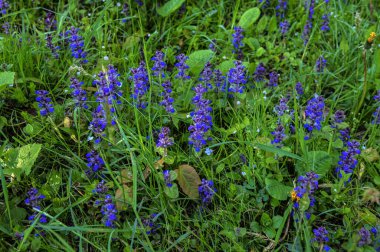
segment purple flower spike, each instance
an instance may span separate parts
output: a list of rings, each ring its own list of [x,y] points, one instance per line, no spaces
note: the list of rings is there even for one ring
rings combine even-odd
[[[256,68],[255,72],[254,73],[254,79],[257,83],[258,82],[264,81],[266,73],[266,70],[263,63],[259,63],[259,64]]]
[[[65,36],[67,36],[69,37],[71,52],[72,52],[72,56],[77,59],[81,59],[81,63],[84,64],[88,62],[88,60],[86,60],[87,54],[84,50],[84,42],[83,38],[79,35],[78,36],[79,29],[73,26],[66,32]]]
[[[279,76],[277,72],[271,72],[269,75],[269,81],[267,85],[270,87],[274,87],[278,86],[278,82]]]
[[[71,83],[70,88],[73,89],[72,94],[75,103],[77,107],[82,107],[86,109],[88,108],[88,105],[86,103],[87,98],[86,96],[87,94],[85,90],[81,88],[83,87],[81,86],[85,83],[83,82],[79,82],[79,80],[73,77],[73,78],[70,79]]]
[[[216,88],[215,91],[218,92],[225,92],[226,86],[226,77],[222,75],[224,74],[218,69],[214,71],[214,83]]]
[[[165,74],[164,71],[166,67],[166,63],[164,61],[165,54],[164,53],[160,51],[156,51],[155,56],[150,59],[155,62],[152,68],[153,72],[153,75],[156,76],[160,77],[165,78]]]
[[[213,197],[216,192],[213,181],[211,180],[202,179],[201,185],[198,188],[199,195],[201,199],[203,207],[209,205],[212,201]]]
[[[161,94],[163,97],[163,101],[161,102],[160,103],[161,106],[164,106],[167,113],[174,113],[175,111],[174,107],[173,106],[174,98],[171,97],[172,89],[172,83],[169,81],[165,81],[162,85],[162,86],[164,89],[164,90]]]
[[[159,134],[159,138],[156,145],[157,147],[168,148],[168,147],[173,145],[174,144],[173,139],[169,137],[170,131],[171,130],[167,127],[162,127],[162,128]]]
[[[51,103],[51,98],[50,98],[46,96],[50,93],[48,91],[44,90],[36,90],[35,92],[37,96],[36,99],[37,102],[40,109],[40,115],[42,116],[46,116],[49,114],[54,112],[54,108],[52,104]]]
[[[322,73],[324,70],[326,66],[327,60],[322,56],[320,56],[317,60],[315,66],[316,71],[320,73]]]
[[[342,171],[346,174],[351,174],[357,165],[358,161],[356,158],[356,155],[359,155],[361,152],[359,148],[360,147],[360,143],[356,141],[347,141],[346,146],[347,144],[347,150],[342,152],[340,158],[338,162],[338,168],[337,166],[336,171],[340,179],[342,176],[341,171]]]
[[[358,232],[359,237],[360,235],[360,241],[359,239],[358,246],[360,247],[371,244],[372,240],[371,239],[371,235],[370,230],[369,232],[366,228],[362,227]]]
[[[245,85],[247,82],[246,73],[246,69],[244,65],[243,65],[241,61],[234,61],[235,67],[230,69],[228,73],[228,82],[230,83],[229,92],[238,93],[243,93],[244,89],[245,89]]]
[[[48,49],[50,49],[51,52],[54,58],[57,59],[59,58],[59,56],[58,52],[60,48],[59,46],[54,46],[53,42],[53,38],[51,34],[48,34],[46,37],[46,45]]]
[[[209,89],[212,89],[211,80],[213,79],[213,75],[212,66],[210,62],[207,62],[205,65],[203,70],[200,75],[200,79],[199,80],[204,82],[205,86]]]
[[[178,74],[175,77],[183,80],[188,79],[190,79],[190,77],[191,76],[187,75],[186,71],[189,67],[186,63],[189,57],[188,57],[184,54],[179,54],[176,58],[178,62],[175,65],[175,66],[178,70]]]
[[[315,242],[322,243],[327,242],[329,241],[328,234],[328,230],[327,232],[326,228],[322,227],[318,227],[317,229],[313,229],[313,231],[315,238],[311,241],[317,241]]]
[[[274,131],[270,133],[274,136],[274,139],[270,142],[273,144],[277,144],[280,148],[282,142],[286,136],[285,132],[285,128],[280,124],[278,124],[278,125]]]
[[[103,108],[103,105],[98,105],[98,106],[92,114],[93,120],[90,122],[89,129],[96,135],[97,139],[95,139],[95,143],[99,143],[101,140],[100,136],[104,136],[105,135],[104,132],[106,128],[107,125],[106,114]]]
[[[172,179],[171,181],[170,171],[168,170],[164,170],[163,173],[164,179],[167,187],[169,187],[169,188],[173,186]]]
[[[306,120],[306,124],[305,122],[304,127],[309,133],[313,131],[314,129],[321,130],[321,124],[324,118],[323,115],[325,105],[324,102],[324,98],[321,96],[315,95],[315,97],[308,101],[307,106],[305,112]],[[308,139],[308,136],[304,138]]]
[[[8,7],[9,9],[9,3],[5,0],[0,0],[0,18],[3,14],[4,16],[7,12]]]
[[[150,87],[148,74],[145,66],[145,62],[141,61],[141,62],[138,68],[135,68],[131,69],[132,76],[130,78],[133,82],[134,86],[134,90],[132,95],[131,95],[134,100],[135,100],[136,106],[137,108],[141,108],[144,109],[147,107],[147,103],[143,101],[143,97],[148,91]]]
[[[114,223],[116,220],[117,222],[117,210],[115,204],[114,205],[112,199],[111,195],[106,195],[104,200],[103,205],[101,208],[101,212],[103,216],[103,222],[106,227],[114,228],[116,227]]]
[[[304,90],[301,83],[299,82],[298,82],[295,87],[296,91],[298,95],[298,96],[302,96],[304,94]]]
[[[280,27],[281,35],[284,36],[285,36],[286,32],[287,33],[290,26],[289,22],[287,20],[283,20],[285,21],[280,22],[279,27]]]
[[[327,32],[330,31],[329,23],[330,19],[328,14],[326,14],[322,16],[322,20],[323,22],[321,28],[321,29],[323,32]]]
[[[87,166],[94,172],[96,172],[104,168],[105,163],[104,161],[98,153],[97,151],[93,150],[86,154],[87,164]]]
[[[192,101],[195,106],[195,111],[190,113],[193,121],[193,125],[189,126],[188,130],[190,131],[190,137],[189,144],[194,146],[197,153],[201,150],[202,146],[206,144],[208,140],[212,140],[206,136],[207,132],[211,129],[212,125],[212,117],[211,115],[212,109],[210,106],[211,101],[204,98],[203,94],[207,92],[207,90],[202,84],[198,84],[194,89],[196,94],[193,98]]]

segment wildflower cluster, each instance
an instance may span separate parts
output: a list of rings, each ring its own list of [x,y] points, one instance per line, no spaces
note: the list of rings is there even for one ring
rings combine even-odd
[[[212,66],[210,62],[207,62],[204,67],[203,71],[201,72],[199,80],[202,81],[203,81],[205,87],[207,87],[207,89],[211,89],[213,88],[211,82],[213,78],[213,75]]]
[[[9,3],[5,0],[0,0],[0,18],[3,14],[4,16],[7,12],[8,7],[9,9]]]
[[[314,129],[321,130],[321,124],[324,118],[323,115],[325,106],[324,102],[324,98],[321,96],[315,95],[312,99],[308,101],[305,112],[306,120],[304,127],[309,133],[313,131]],[[306,136],[305,139],[309,139],[309,136]]]
[[[226,86],[226,78],[221,71],[222,70],[217,69],[214,71],[214,75],[215,91],[218,92],[225,92]]]
[[[42,116],[46,116],[49,114],[54,112],[54,108],[52,104],[51,103],[51,98],[50,98],[46,96],[50,93],[48,91],[44,90],[36,90],[35,92],[37,96],[36,99],[37,103],[38,101],[38,106],[40,109],[40,115]]]
[[[342,152],[340,158],[338,162],[338,166],[336,169],[336,171],[340,179],[342,176],[341,170],[342,171],[346,174],[352,173],[358,162],[356,158],[355,157],[360,154],[360,143],[356,141],[347,141],[346,146],[347,144],[347,150]]]
[[[198,188],[199,195],[201,199],[203,207],[204,206],[206,206],[210,204],[216,191],[213,181],[204,179],[203,178],[201,184]]]
[[[156,224],[155,222],[158,216],[158,214],[154,213],[149,216],[149,217],[142,220],[142,223],[146,231],[146,235],[155,234],[157,231],[161,226],[160,224]]]
[[[95,143],[100,143],[101,139],[100,137],[105,135],[104,132],[106,128],[107,124],[106,114],[105,112],[102,104],[98,105],[92,114],[92,120],[89,125],[89,129],[94,133],[97,138],[95,139]]]
[[[173,139],[169,137],[170,131],[171,130],[167,127],[162,127],[161,131],[160,131],[158,140],[156,146],[159,147],[163,148],[167,148],[173,145],[174,144]]]
[[[80,81],[74,77],[73,77],[70,79],[71,83],[70,88],[73,89],[72,94],[75,104],[78,107],[82,107],[86,109],[88,108],[88,105],[86,103],[87,98],[87,94],[85,90],[81,86],[85,83]]]
[[[47,11],[45,15],[44,23],[45,25],[45,30],[48,31],[56,30],[57,28],[57,20],[55,18],[55,14],[53,12],[49,11]]]
[[[147,103],[142,100],[144,95],[146,94],[150,87],[148,74],[145,66],[145,62],[141,61],[139,67],[131,69],[132,76],[130,78],[133,82],[134,87],[133,90],[132,98],[134,99],[136,103],[136,107],[139,108],[145,109],[147,107]]]
[[[95,92],[96,102],[107,104],[108,109],[111,113],[115,113],[115,108],[113,105],[114,103],[121,104],[121,103],[118,97],[122,95],[120,88],[123,84],[117,79],[120,75],[117,70],[113,65],[108,65],[107,73],[102,71],[98,74],[98,79],[94,80],[93,83],[97,88],[97,92]],[[114,121],[111,122],[114,124]]]
[[[234,61],[235,67],[230,69],[228,73],[228,81],[230,84],[228,92],[239,93],[243,93],[243,92],[245,88],[245,84],[247,83],[246,70],[245,66],[243,65],[241,61]]]
[[[266,74],[266,70],[265,67],[263,63],[259,63],[259,64],[256,68],[255,72],[254,73],[254,80],[257,82],[265,81],[264,80]]]
[[[372,123],[375,124],[380,124],[380,90],[378,90],[377,93],[378,94],[374,96],[374,99],[377,104],[377,107],[374,113],[373,114],[374,119],[373,119]]]
[[[322,73],[324,70],[326,66],[327,60],[322,56],[320,56],[317,60],[315,66],[315,68],[318,73]]]
[[[233,52],[237,55],[237,59],[240,60],[244,57],[243,56],[241,48],[244,44],[243,45],[242,41],[244,37],[243,32],[245,31],[239,26],[235,27],[234,28],[235,33],[232,34],[233,40],[233,45],[235,49]]]
[[[97,194],[101,197],[99,199],[95,201],[95,206],[97,206],[101,205],[101,209],[100,211],[103,217],[102,216],[102,221],[105,226],[111,228],[115,228],[116,226],[114,222],[118,221],[117,220],[117,214],[118,212],[116,208],[116,205],[113,203],[112,196],[108,194],[105,194],[108,192],[108,188],[105,184],[105,181],[100,181],[93,192]]]
[[[27,194],[28,196],[25,201],[25,204],[35,209],[40,210],[41,210],[41,208],[40,204],[43,199],[45,199],[45,197],[42,193],[41,195],[36,188],[31,188],[28,192]],[[41,214],[39,221],[41,223],[47,223],[47,217],[43,214]],[[35,218],[37,214],[38,213],[35,213],[30,216],[29,216],[28,220],[32,222]]]
[[[312,242],[317,242],[321,244],[329,242],[328,232],[325,227],[319,227],[315,229],[313,229],[314,239],[313,237]],[[331,249],[328,245],[324,245],[323,247],[323,251],[330,251]]]
[[[294,202],[293,206],[294,206],[295,210],[299,208],[299,202],[304,196],[308,197],[310,201],[310,205],[308,206],[313,207],[315,204],[315,199],[314,194],[315,192],[318,188],[318,180],[319,176],[315,173],[313,172],[309,172],[304,176],[299,176],[298,180],[297,181],[297,185],[292,193],[292,198]]]
[[[165,74],[164,71],[166,67],[166,63],[164,61],[165,54],[164,53],[160,51],[156,51],[155,56],[152,57],[151,60],[154,61],[154,64],[152,68],[153,72],[153,75],[156,76],[163,78],[165,78]]]
[[[170,171],[168,170],[164,170],[163,173],[164,180],[167,187],[169,187],[169,188],[173,186],[173,184],[171,178]]]
[[[174,113],[175,111],[173,104],[174,100],[171,95],[172,91],[172,83],[169,81],[164,81],[166,82],[162,83],[162,88],[163,86],[164,90],[161,94],[163,97],[163,99],[160,103],[161,106],[164,106],[167,113]]]
[[[298,97],[298,98],[302,96],[304,94],[304,90],[301,83],[299,82],[297,82],[295,87]]]
[[[267,85],[270,87],[274,87],[278,86],[278,79],[279,77],[277,73],[275,72],[271,72],[269,75],[269,81]]]
[[[310,35],[313,25],[313,20],[315,4],[315,0],[311,0],[309,3],[308,10],[309,11],[308,18],[304,27],[304,28],[302,35],[302,39],[304,40],[304,44],[305,46],[308,42],[310,37]],[[307,6],[307,3],[309,2],[305,2],[305,6]]]
[[[212,125],[212,117],[211,115],[212,109],[210,106],[211,101],[203,97],[207,90],[202,84],[198,84],[194,89],[196,93],[192,100],[193,104],[195,104],[195,111],[190,113],[193,121],[193,125],[189,126],[188,130],[190,131],[190,139],[189,144],[194,146],[196,153],[200,151],[203,145],[205,145],[210,138],[206,136],[207,132],[211,129]]]
[[[94,172],[96,172],[104,168],[105,163],[101,156],[100,156],[96,150],[91,150],[90,152],[86,154],[87,164],[87,165],[91,171],[91,173]]]
[[[187,75],[186,71],[189,67],[186,63],[186,62],[188,59],[188,57],[187,56],[183,54],[179,54],[176,58],[178,62],[175,65],[175,66],[178,70],[178,74],[174,77],[176,78],[183,79],[183,80],[188,79],[190,79],[190,77],[191,76]]]
[[[88,62],[87,58],[86,60],[87,54],[84,50],[84,41],[82,37],[78,34],[79,30],[79,29],[72,26],[64,35],[69,37],[70,46],[72,54],[73,57],[77,59],[81,59],[81,63],[84,64]]]

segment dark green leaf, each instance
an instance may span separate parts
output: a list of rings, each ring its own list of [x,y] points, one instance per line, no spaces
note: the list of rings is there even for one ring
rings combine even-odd
[[[266,189],[269,195],[276,199],[281,200],[286,200],[289,196],[290,192],[293,188],[289,186],[287,186],[277,181],[277,180],[267,178],[265,179]]]
[[[179,8],[181,7],[181,5],[186,1],[184,0],[169,0],[171,1],[167,1],[164,5],[157,9],[158,14],[164,17],[168,16]]]

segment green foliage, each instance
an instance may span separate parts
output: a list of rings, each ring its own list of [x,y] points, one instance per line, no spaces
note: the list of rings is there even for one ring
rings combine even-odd
[[[42,144],[29,144],[18,148],[13,148],[6,151],[3,155],[2,160],[4,168],[4,174],[9,175],[15,176],[19,181],[24,173],[27,177],[31,172],[34,164],[37,158],[42,147]]]
[[[186,0],[169,0],[162,6],[158,8],[157,9],[158,14],[164,17],[166,17],[168,16],[178,9],[185,1]]]
[[[244,12],[244,13],[241,17],[238,25],[242,27],[245,30],[249,28],[254,23],[255,23],[260,16],[260,9],[255,7],[255,8],[248,9],[248,10]]]

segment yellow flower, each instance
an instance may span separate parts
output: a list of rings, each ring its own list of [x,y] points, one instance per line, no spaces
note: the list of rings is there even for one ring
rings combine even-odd
[[[296,192],[294,191],[296,190],[292,190],[291,195],[292,201],[297,201],[297,203],[300,199],[300,197],[298,197]]]
[[[371,32],[367,40],[367,42],[371,44],[372,42],[373,44],[373,42],[376,37],[376,33],[375,32]]]

